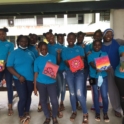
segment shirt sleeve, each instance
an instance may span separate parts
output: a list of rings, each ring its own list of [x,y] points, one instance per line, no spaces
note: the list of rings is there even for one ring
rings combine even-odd
[[[88,63],[93,62],[94,62],[92,55],[91,53],[88,57]]]
[[[38,67],[37,58],[34,63],[34,72],[38,72]]]
[[[14,49],[14,44],[12,42],[9,49],[9,52],[12,52]]]
[[[14,65],[15,56],[14,52],[13,52],[9,54],[7,62],[7,67],[13,67]]]

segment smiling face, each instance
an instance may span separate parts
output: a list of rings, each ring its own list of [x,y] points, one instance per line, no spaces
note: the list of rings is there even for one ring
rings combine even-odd
[[[113,33],[110,31],[108,31],[105,35],[103,39],[104,39],[105,42],[109,42],[112,41],[113,37]]]
[[[28,47],[28,39],[24,37],[22,37],[21,39],[20,37],[19,44],[20,46],[24,48],[27,47]]]
[[[68,45],[71,47],[73,47],[76,40],[76,36],[75,36],[72,34],[71,34],[67,37]]]
[[[47,54],[48,50],[47,45],[41,45],[39,49],[41,54],[45,56]]]
[[[5,32],[1,30],[0,31],[0,39],[1,41],[5,41],[6,39],[6,32]]]
[[[93,37],[94,40],[101,40],[102,38],[102,36],[100,32],[97,32]]]
[[[49,40],[50,45],[51,44],[55,44],[55,37],[52,33]]]
[[[94,41],[93,46],[94,51],[96,51],[96,52],[100,51],[100,50],[102,46],[102,45],[101,41]]]

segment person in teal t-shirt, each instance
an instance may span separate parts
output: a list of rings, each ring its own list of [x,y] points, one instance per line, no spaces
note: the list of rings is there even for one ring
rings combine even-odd
[[[102,44],[101,40],[94,40],[93,43],[93,49],[92,53],[88,56],[88,61],[90,68],[89,67],[90,71],[90,78],[94,79],[95,83],[96,84],[92,85],[93,92],[94,96],[93,101],[94,101],[95,113],[96,111],[95,119],[96,121],[100,121],[101,120],[100,117],[99,99],[99,92],[100,92],[102,97],[103,103],[103,115],[104,113],[103,117],[105,122],[109,122],[109,118],[107,114],[108,110],[108,88],[107,73],[106,71],[101,71],[96,68],[95,59],[100,57],[105,56],[108,54],[104,52],[103,52],[100,50],[102,46]],[[100,83],[102,83],[100,87],[99,85],[99,76],[103,77],[102,78],[102,81]],[[98,88],[99,86],[99,90]]]
[[[120,97],[121,109],[122,107],[123,115],[122,124],[124,124],[124,46],[120,46],[119,48],[120,62],[118,66],[116,67],[115,74],[115,80],[119,93]]]
[[[2,82],[4,75],[5,77],[5,79],[7,86],[8,102],[8,114],[10,117],[13,113],[12,104],[13,98],[13,94],[12,79],[12,74],[10,73],[6,67],[6,63],[9,55],[14,49],[14,44],[10,42],[7,41],[6,37],[8,30],[7,28],[4,28],[0,29],[0,62],[1,60],[4,61],[4,65],[2,71],[0,71],[0,82]]]
[[[34,67],[35,76],[34,77],[34,92],[36,96],[37,94],[37,89],[38,89],[40,96],[41,103],[43,111],[46,117],[46,119],[44,123],[44,124],[49,123],[50,123],[51,118],[50,117],[50,113],[47,106],[47,99],[49,95],[50,99],[52,106],[52,110],[53,124],[58,124],[57,118],[58,108],[58,102],[56,88],[56,79],[52,79],[54,78],[48,76],[44,74],[43,73],[44,68],[47,62],[52,62],[50,63],[56,64],[56,58],[55,56],[50,54],[49,52],[48,54],[48,48],[46,43],[44,42],[40,42],[38,45],[39,53],[40,51],[40,56],[35,60]]]
[[[70,96],[70,100],[72,108],[72,113],[70,119],[73,122],[75,119],[77,114],[76,105],[76,97],[77,99],[80,103],[82,108],[83,118],[82,124],[83,123],[88,124],[88,113],[86,103],[86,101],[83,90],[84,90],[84,71],[83,69],[79,70],[76,72],[75,73],[71,71],[69,65],[68,60],[69,60],[78,56],[80,56],[82,58],[82,62],[85,55],[84,52],[84,50],[79,46],[73,44],[76,42],[76,35],[73,33],[69,33],[67,37],[68,44],[67,48],[65,48],[62,52],[62,58],[64,62],[65,60],[66,68],[65,67],[66,72],[65,77],[69,88]]]
[[[34,85],[33,83],[34,71],[33,69],[34,65],[35,56],[28,48],[29,42],[29,38],[26,36],[20,35],[19,37],[18,35],[17,41],[18,49],[17,49],[10,53],[9,58],[8,56],[7,67],[8,69],[13,76],[15,85],[19,98],[18,106],[18,110],[20,121],[21,123],[26,124],[29,122],[30,118],[30,113],[29,115],[31,102],[31,97]]]
[[[55,35],[57,38],[57,48],[60,50],[56,51],[61,53],[57,53],[61,56],[59,57],[60,56],[56,57],[59,59],[59,64],[58,62],[59,66],[59,69],[57,77],[57,82],[58,84],[57,91],[58,99],[60,97],[60,103],[59,107],[60,111],[63,111],[65,109],[64,104],[65,95],[66,89],[66,83],[65,79],[63,75],[65,71],[65,64],[63,60],[62,59],[62,52],[65,47],[64,44],[64,36],[66,36],[66,34],[55,34]],[[61,95],[61,97],[59,96]]]

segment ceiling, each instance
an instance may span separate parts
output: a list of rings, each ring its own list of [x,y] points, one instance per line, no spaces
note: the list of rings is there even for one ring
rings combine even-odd
[[[40,3],[58,3],[71,2],[86,2],[90,1],[88,2],[93,1],[110,1],[108,0],[0,0],[0,5],[4,5],[15,4],[27,4]]]

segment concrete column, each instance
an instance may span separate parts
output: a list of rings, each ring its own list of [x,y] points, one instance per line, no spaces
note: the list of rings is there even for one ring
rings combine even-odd
[[[111,10],[110,15],[110,26],[114,31],[115,35],[114,36],[115,39],[123,39],[124,41],[124,9],[116,9],[118,10],[115,9],[113,10]]]
[[[95,13],[95,23],[98,23],[100,20],[100,13]]]
[[[68,24],[67,15],[68,14],[64,14],[64,25],[67,25]]]

